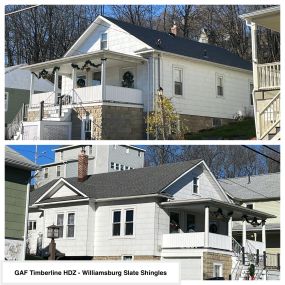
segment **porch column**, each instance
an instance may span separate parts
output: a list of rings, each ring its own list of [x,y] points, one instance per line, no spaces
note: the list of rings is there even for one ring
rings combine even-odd
[[[35,76],[32,72],[31,74],[30,87],[30,95],[29,104],[32,104],[32,96],[34,93],[34,82]]]
[[[232,237],[232,217],[229,217],[228,224],[228,235],[231,239]]]
[[[75,101],[75,90],[77,87],[77,70],[78,69],[74,68],[72,70],[72,91],[73,89],[72,96],[73,94],[72,99],[72,103],[76,102]]]
[[[209,206],[206,206],[205,209],[205,219],[204,234],[204,245],[205,247],[209,247]]]
[[[258,62],[257,45],[257,27],[256,23],[251,22],[251,33],[252,49],[252,53],[253,71],[253,75],[254,89],[255,91],[258,87],[258,79],[257,66]]]
[[[57,104],[58,96],[58,71],[56,70],[54,74],[54,94],[55,92],[54,99],[54,103]]]
[[[266,229],[265,225],[266,221],[264,219],[262,222],[262,241],[264,245],[264,250],[262,251],[266,251]]]
[[[106,100],[106,63],[107,59],[106,58],[102,58],[101,61],[101,87],[102,97],[102,101]]]
[[[246,221],[247,220],[243,219],[242,226],[243,231],[242,232],[242,246],[245,247],[246,245]]]

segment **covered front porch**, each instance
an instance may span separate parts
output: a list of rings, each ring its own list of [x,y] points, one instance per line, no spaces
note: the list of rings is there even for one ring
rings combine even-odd
[[[243,247],[245,252],[254,253],[258,250],[262,254],[266,249],[266,223],[266,219],[273,216],[259,211],[257,211],[225,202],[218,201],[210,199],[199,199],[195,200],[162,202],[161,205],[169,214],[169,233],[162,236],[162,255],[167,254],[171,254],[171,250],[179,251],[179,249],[191,249],[195,250],[200,249],[209,249],[232,252],[238,251],[240,252]],[[247,225],[262,225],[262,239],[260,242],[247,239]],[[240,245],[232,236],[233,221],[242,221],[242,241]]]
[[[45,106],[70,105],[75,105],[88,104],[96,102],[113,102],[128,104],[143,105],[143,96],[144,76],[147,76],[147,70],[144,57],[123,54],[111,51],[102,50],[68,57],[41,63],[35,64],[25,67],[31,71],[30,98],[29,108],[38,108],[43,101]],[[41,93],[34,93],[34,81],[35,77],[48,78],[53,81],[54,87],[53,92]]]

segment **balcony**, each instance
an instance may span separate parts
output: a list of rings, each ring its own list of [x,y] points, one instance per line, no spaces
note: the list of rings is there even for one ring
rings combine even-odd
[[[117,86],[106,85],[106,91],[105,98],[103,98],[102,85],[98,85],[96,86],[90,86],[81,88],[77,88],[68,92],[65,96],[64,104],[80,104],[100,102],[111,102],[131,104],[143,104],[142,91],[138,89],[121,87]],[[46,105],[53,105],[57,103],[57,95],[53,92],[49,92],[43,93],[32,94],[31,99],[30,106],[39,106],[41,101],[44,101]]]
[[[206,247],[231,251],[232,251],[232,238],[229,236],[219,234],[209,233],[209,238],[208,245],[206,245],[205,240],[205,232],[192,232],[191,233],[187,233],[165,234],[163,235],[162,246],[163,249],[168,249],[191,248],[204,248]]]
[[[265,90],[276,89],[280,89],[280,62],[273,62],[275,63],[257,64],[257,86],[258,90],[267,89]]]

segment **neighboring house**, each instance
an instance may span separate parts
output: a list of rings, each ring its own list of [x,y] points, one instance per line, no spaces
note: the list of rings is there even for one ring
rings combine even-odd
[[[171,97],[176,110],[180,115],[180,122],[177,126],[186,125],[191,132],[224,124],[232,120],[238,112],[246,116],[252,113],[250,87],[252,83],[252,67],[250,63],[222,48],[209,44],[178,37],[174,29],[169,33],[161,32],[102,16],[98,17],[67,52],[62,58],[24,67],[32,72],[30,103],[27,122],[24,122],[23,139],[145,139],[145,119],[154,108],[153,103],[158,89],[162,87],[166,96]],[[54,76],[54,94],[47,93],[35,94],[34,89],[34,81],[36,77],[44,76],[48,74]],[[62,84],[59,91],[59,80]],[[45,103],[40,105],[41,100]],[[205,42],[206,38],[200,40]]]
[[[221,185],[229,196],[235,203],[255,210],[264,211],[276,216],[276,217],[267,220],[266,245],[266,249],[267,253],[272,254],[280,253],[280,173],[269,173],[271,174],[256,175],[248,177],[228,178],[230,179],[219,180]],[[260,224],[259,226],[249,226],[247,230],[248,235],[255,239],[253,240],[262,241],[262,228]],[[242,226],[240,223],[236,223],[233,228],[233,236],[239,241],[241,240],[242,232]]]
[[[11,139],[12,128],[17,129],[20,127],[14,125],[19,123],[18,117],[20,116],[20,119],[23,119],[23,114],[24,104],[29,104],[30,92],[30,79],[31,75],[29,71],[20,68],[26,65],[24,64],[20,65],[12,66],[5,68],[5,127],[9,127],[7,129],[6,138]],[[50,81],[42,79],[36,79],[34,83],[34,92],[36,93],[52,91],[53,89],[53,85]]]
[[[242,243],[245,249],[245,258],[248,254],[250,249],[259,249],[262,253],[265,249],[265,220],[274,216],[266,213],[234,204],[228,197],[203,160],[195,160],[117,172],[105,173],[88,176],[87,171],[88,156],[84,152],[79,155],[78,177],[57,179],[32,192],[30,202],[29,221],[37,225],[29,232],[30,238],[31,251],[35,253],[48,245],[50,241],[47,237],[47,227],[53,224],[59,226],[60,238],[56,239],[57,250],[64,254],[68,258],[86,258],[98,260],[151,260],[176,261],[181,263],[181,271],[182,279],[204,279],[219,277],[238,279],[248,271],[248,265],[242,265],[241,246],[232,237],[232,221],[241,221],[245,215],[250,219],[263,220],[263,241],[259,242],[246,239],[246,234],[244,230]],[[256,267],[256,273],[258,280],[264,271],[262,265]]]
[[[38,166],[6,145],[5,150],[5,260],[24,260],[24,234],[27,229],[25,226],[25,222],[28,204],[27,201],[27,192],[29,188],[31,175],[31,171],[37,169]]]
[[[144,154],[145,150],[133,146],[121,145],[88,145],[90,146],[82,145],[70,145],[68,146],[64,146],[54,149],[55,153],[55,161],[52,163],[41,165],[41,169],[38,173],[37,178],[37,186],[41,186],[55,179],[62,177],[67,178],[76,176],[78,172],[78,156],[83,148],[84,148],[88,157],[88,175],[96,174],[115,171],[128,170],[144,167]]]
[[[258,37],[257,35],[259,26],[279,33],[280,33],[280,6],[275,6],[262,10],[260,10],[240,16],[242,19],[246,20],[247,24],[251,27],[252,47],[253,77],[253,90],[252,94],[254,105],[256,131],[257,139],[262,139],[264,140],[269,139],[280,140],[280,84],[281,80],[280,73],[280,62],[270,62],[272,63],[259,62],[258,49],[258,42],[262,35]]]

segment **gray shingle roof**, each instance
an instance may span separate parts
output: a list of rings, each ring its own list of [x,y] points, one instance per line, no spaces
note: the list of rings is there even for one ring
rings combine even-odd
[[[39,168],[39,166],[34,163],[30,160],[23,156],[22,155],[11,148],[7,146],[5,146],[5,165],[13,166],[14,167],[29,170],[35,170]]]
[[[175,163],[165,164],[153,167],[147,167],[125,171],[98,174],[89,176],[88,179],[83,182],[78,182],[77,177],[69,178],[65,178],[65,180],[90,198],[100,199],[101,198],[110,198],[142,195],[157,194],[177,178],[203,160],[190,160],[192,161],[187,161]],[[55,184],[58,180],[54,180],[39,188],[31,192],[30,199],[31,204],[35,203],[45,192],[49,190],[51,186]]]
[[[234,198],[240,201],[268,200],[280,199],[280,173],[269,173],[271,174],[256,175],[250,177],[250,184],[248,177],[243,177],[224,179],[220,179],[219,182],[220,184],[227,193]]]
[[[167,33],[158,31],[124,22],[119,20],[108,17],[104,17],[145,43],[150,46],[154,49],[163,51],[184,56],[191,57],[197,59],[216,63],[239,68],[248,70],[252,70],[252,64],[249,62],[223,48],[208,44],[202,43],[188,39],[183,38],[179,37],[173,37]],[[157,42],[160,38],[161,43],[158,47]]]

